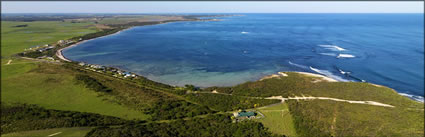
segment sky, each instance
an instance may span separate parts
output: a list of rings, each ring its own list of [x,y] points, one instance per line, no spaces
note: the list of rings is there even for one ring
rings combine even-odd
[[[329,1],[315,2],[300,1],[302,2],[276,1],[269,1],[263,2],[257,1],[253,2],[243,1],[217,1],[213,2],[189,1],[172,1],[174,2],[160,1],[153,2],[145,1],[128,2],[106,1],[80,1],[82,2],[74,1],[60,1],[50,2],[46,1],[38,2],[23,2],[1,1],[1,12],[4,13],[424,13],[424,1],[414,1],[404,2],[398,1],[388,2],[382,2],[362,1],[364,2],[346,1],[333,2]]]

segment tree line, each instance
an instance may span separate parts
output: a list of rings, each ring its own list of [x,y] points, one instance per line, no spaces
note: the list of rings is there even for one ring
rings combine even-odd
[[[85,137],[106,137],[104,136],[113,137],[192,137],[228,137],[232,136],[237,137],[259,137],[280,136],[270,133],[261,123],[252,121],[245,121],[237,123],[232,123],[232,121],[228,115],[219,114],[215,115],[210,115],[204,118],[196,118],[189,120],[178,120],[168,123],[153,123],[155,122],[144,124],[128,124],[123,126],[117,127],[99,127],[92,130]]]
[[[71,111],[67,111],[48,109],[43,108],[36,105],[20,104],[7,104],[1,103],[1,134],[20,131],[35,130],[51,128],[66,127],[96,126],[101,126],[118,125],[130,122],[130,121],[115,117],[91,113]]]

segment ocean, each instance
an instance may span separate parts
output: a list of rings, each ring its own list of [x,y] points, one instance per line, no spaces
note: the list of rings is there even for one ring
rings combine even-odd
[[[176,22],[156,25],[135,27],[116,34],[87,41],[77,46],[66,49],[62,52],[68,59],[94,64],[116,67],[142,75],[152,80],[168,84],[181,86],[187,84],[191,84],[202,87],[217,86],[230,86],[249,81],[255,81],[262,77],[281,71],[301,71],[322,74],[340,81],[347,81],[368,82],[387,86],[394,89],[401,94],[417,100],[423,100],[424,92],[424,14],[238,14],[243,16],[220,17],[221,21],[208,21]]]

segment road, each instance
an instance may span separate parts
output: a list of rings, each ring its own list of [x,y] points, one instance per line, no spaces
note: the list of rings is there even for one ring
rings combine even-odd
[[[9,65],[12,61],[13,60],[9,60],[6,65]]]

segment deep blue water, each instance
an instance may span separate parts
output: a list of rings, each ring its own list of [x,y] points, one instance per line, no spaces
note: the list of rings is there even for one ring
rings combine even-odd
[[[257,80],[261,77],[281,71],[300,71],[320,73],[342,81],[365,81],[391,87],[402,93],[424,97],[424,14],[244,14],[244,16],[222,17],[223,21],[213,22],[178,22],[149,26],[135,27],[117,34],[88,41],[78,46],[65,50],[64,55],[72,60],[117,67],[143,75],[153,80],[173,85],[193,84],[201,87],[214,86],[228,86],[249,81]],[[340,72],[350,72],[349,75],[344,75]]]

